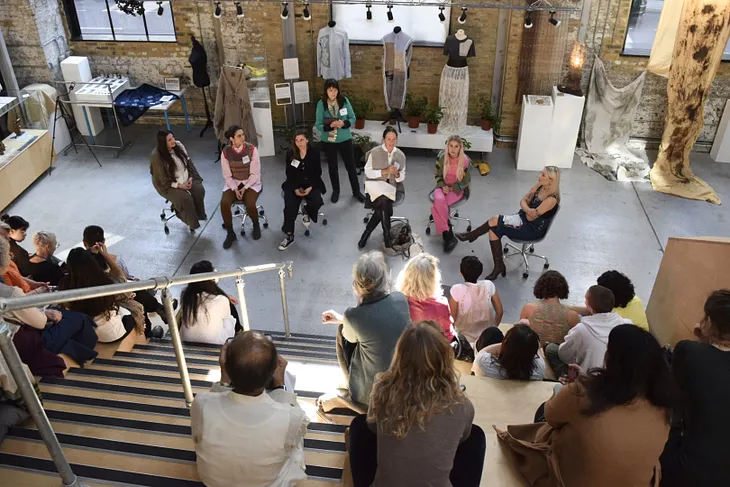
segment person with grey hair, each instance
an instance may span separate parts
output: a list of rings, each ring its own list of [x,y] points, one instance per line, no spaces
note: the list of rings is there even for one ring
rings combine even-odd
[[[376,374],[386,371],[390,365],[397,341],[410,322],[408,299],[401,292],[391,292],[390,272],[382,252],[372,251],[360,256],[353,269],[353,291],[358,300],[357,306],[348,308],[343,315],[333,310],[325,311],[322,316],[323,323],[338,324],[336,347],[338,361],[348,384],[348,393],[322,396],[318,401],[319,407],[326,412],[338,407],[349,408],[362,413],[366,411]]]
[[[42,231],[38,231],[33,236],[32,241],[35,248],[35,252],[30,258],[27,267],[30,276],[35,280],[41,282],[45,282],[52,286],[56,286],[66,273],[65,264],[53,255],[58,246],[56,237],[54,233]]]

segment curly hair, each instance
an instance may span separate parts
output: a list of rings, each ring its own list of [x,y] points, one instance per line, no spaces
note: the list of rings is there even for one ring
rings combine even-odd
[[[423,252],[411,258],[398,276],[397,281],[396,288],[406,296],[412,298],[423,300],[438,297],[442,294],[441,281],[442,283],[441,273],[438,265],[439,259],[433,255]]]
[[[569,295],[569,286],[567,281],[563,275],[557,271],[552,270],[548,270],[541,275],[535,284],[533,292],[535,297],[538,299],[547,299],[555,297],[562,299],[567,299]]]
[[[625,275],[616,270],[611,270],[603,273],[597,280],[597,284],[606,288],[613,292],[615,301],[615,307],[620,308],[625,308],[630,301],[635,297],[635,289],[633,284],[629,278]]]
[[[424,321],[409,326],[403,333],[398,341],[391,365],[387,371],[377,375],[373,386],[368,417],[369,423],[377,422],[384,432],[402,440],[414,426],[423,429],[432,416],[450,410],[456,405],[467,401],[467,397],[460,388],[457,373],[453,366],[453,351],[438,324],[432,321]]]

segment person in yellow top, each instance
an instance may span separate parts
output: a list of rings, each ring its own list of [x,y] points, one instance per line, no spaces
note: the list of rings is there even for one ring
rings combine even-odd
[[[635,294],[634,285],[628,277],[622,273],[616,270],[611,270],[603,273],[597,280],[598,285],[608,288],[613,292],[615,300],[615,306],[612,311],[624,318],[629,319],[637,326],[650,332],[643,302]],[[589,314],[587,309],[580,307],[571,307],[571,309],[577,312],[581,315]]]

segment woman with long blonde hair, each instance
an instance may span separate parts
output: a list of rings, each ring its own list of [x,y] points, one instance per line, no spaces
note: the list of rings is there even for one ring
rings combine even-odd
[[[500,275],[505,276],[506,272],[503,256],[501,237],[506,236],[511,239],[522,240],[538,240],[543,237],[560,204],[560,172],[557,166],[546,166],[538,177],[538,182],[522,199],[520,203],[521,210],[516,215],[500,215],[491,217],[487,222],[470,232],[455,234],[459,240],[473,242],[486,233],[489,234],[490,245],[494,262],[493,272],[485,278],[492,281]]]
[[[465,155],[463,139],[456,135],[451,135],[447,141],[447,150],[442,152],[437,156],[435,173],[436,185],[433,195],[433,203],[431,209],[432,218],[436,227],[436,232],[442,234],[444,251],[451,252],[457,243],[449,219],[449,206],[462,199],[468,189],[470,181],[469,166],[469,158]]]
[[[473,425],[474,407],[460,386],[458,376],[453,366],[453,352],[436,322],[424,321],[407,327],[398,341],[390,368],[378,376],[372,390],[368,414],[356,417],[350,428],[350,454],[354,485],[379,487],[384,486],[479,486],[486,444],[484,432],[478,426]]]

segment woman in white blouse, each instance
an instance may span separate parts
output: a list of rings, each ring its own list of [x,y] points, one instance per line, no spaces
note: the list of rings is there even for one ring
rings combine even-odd
[[[180,325],[181,336],[184,341],[222,345],[229,337],[233,337],[240,327],[237,313],[234,304],[227,294],[217,285],[216,281],[207,281],[192,283],[186,287],[181,296],[182,306]],[[208,261],[195,262],[189,273],[195,274],[215,271],[213,265]]]
[[[358,244],[359,249],[364,248],[370,235],[380,222],[382,226],[386,248],[391,248],[390,226],[393,209],[393,203],[396,199],[396,194],[400,187],[402,191],[405,174],[406,158],[404,153],[396,147],[398,134],[393,127],[387,126],[383,134],[383,144],[371,150],[368,154],[364,171],[365,175],[365,191],[368,199],[371,203],[374,211]]]

